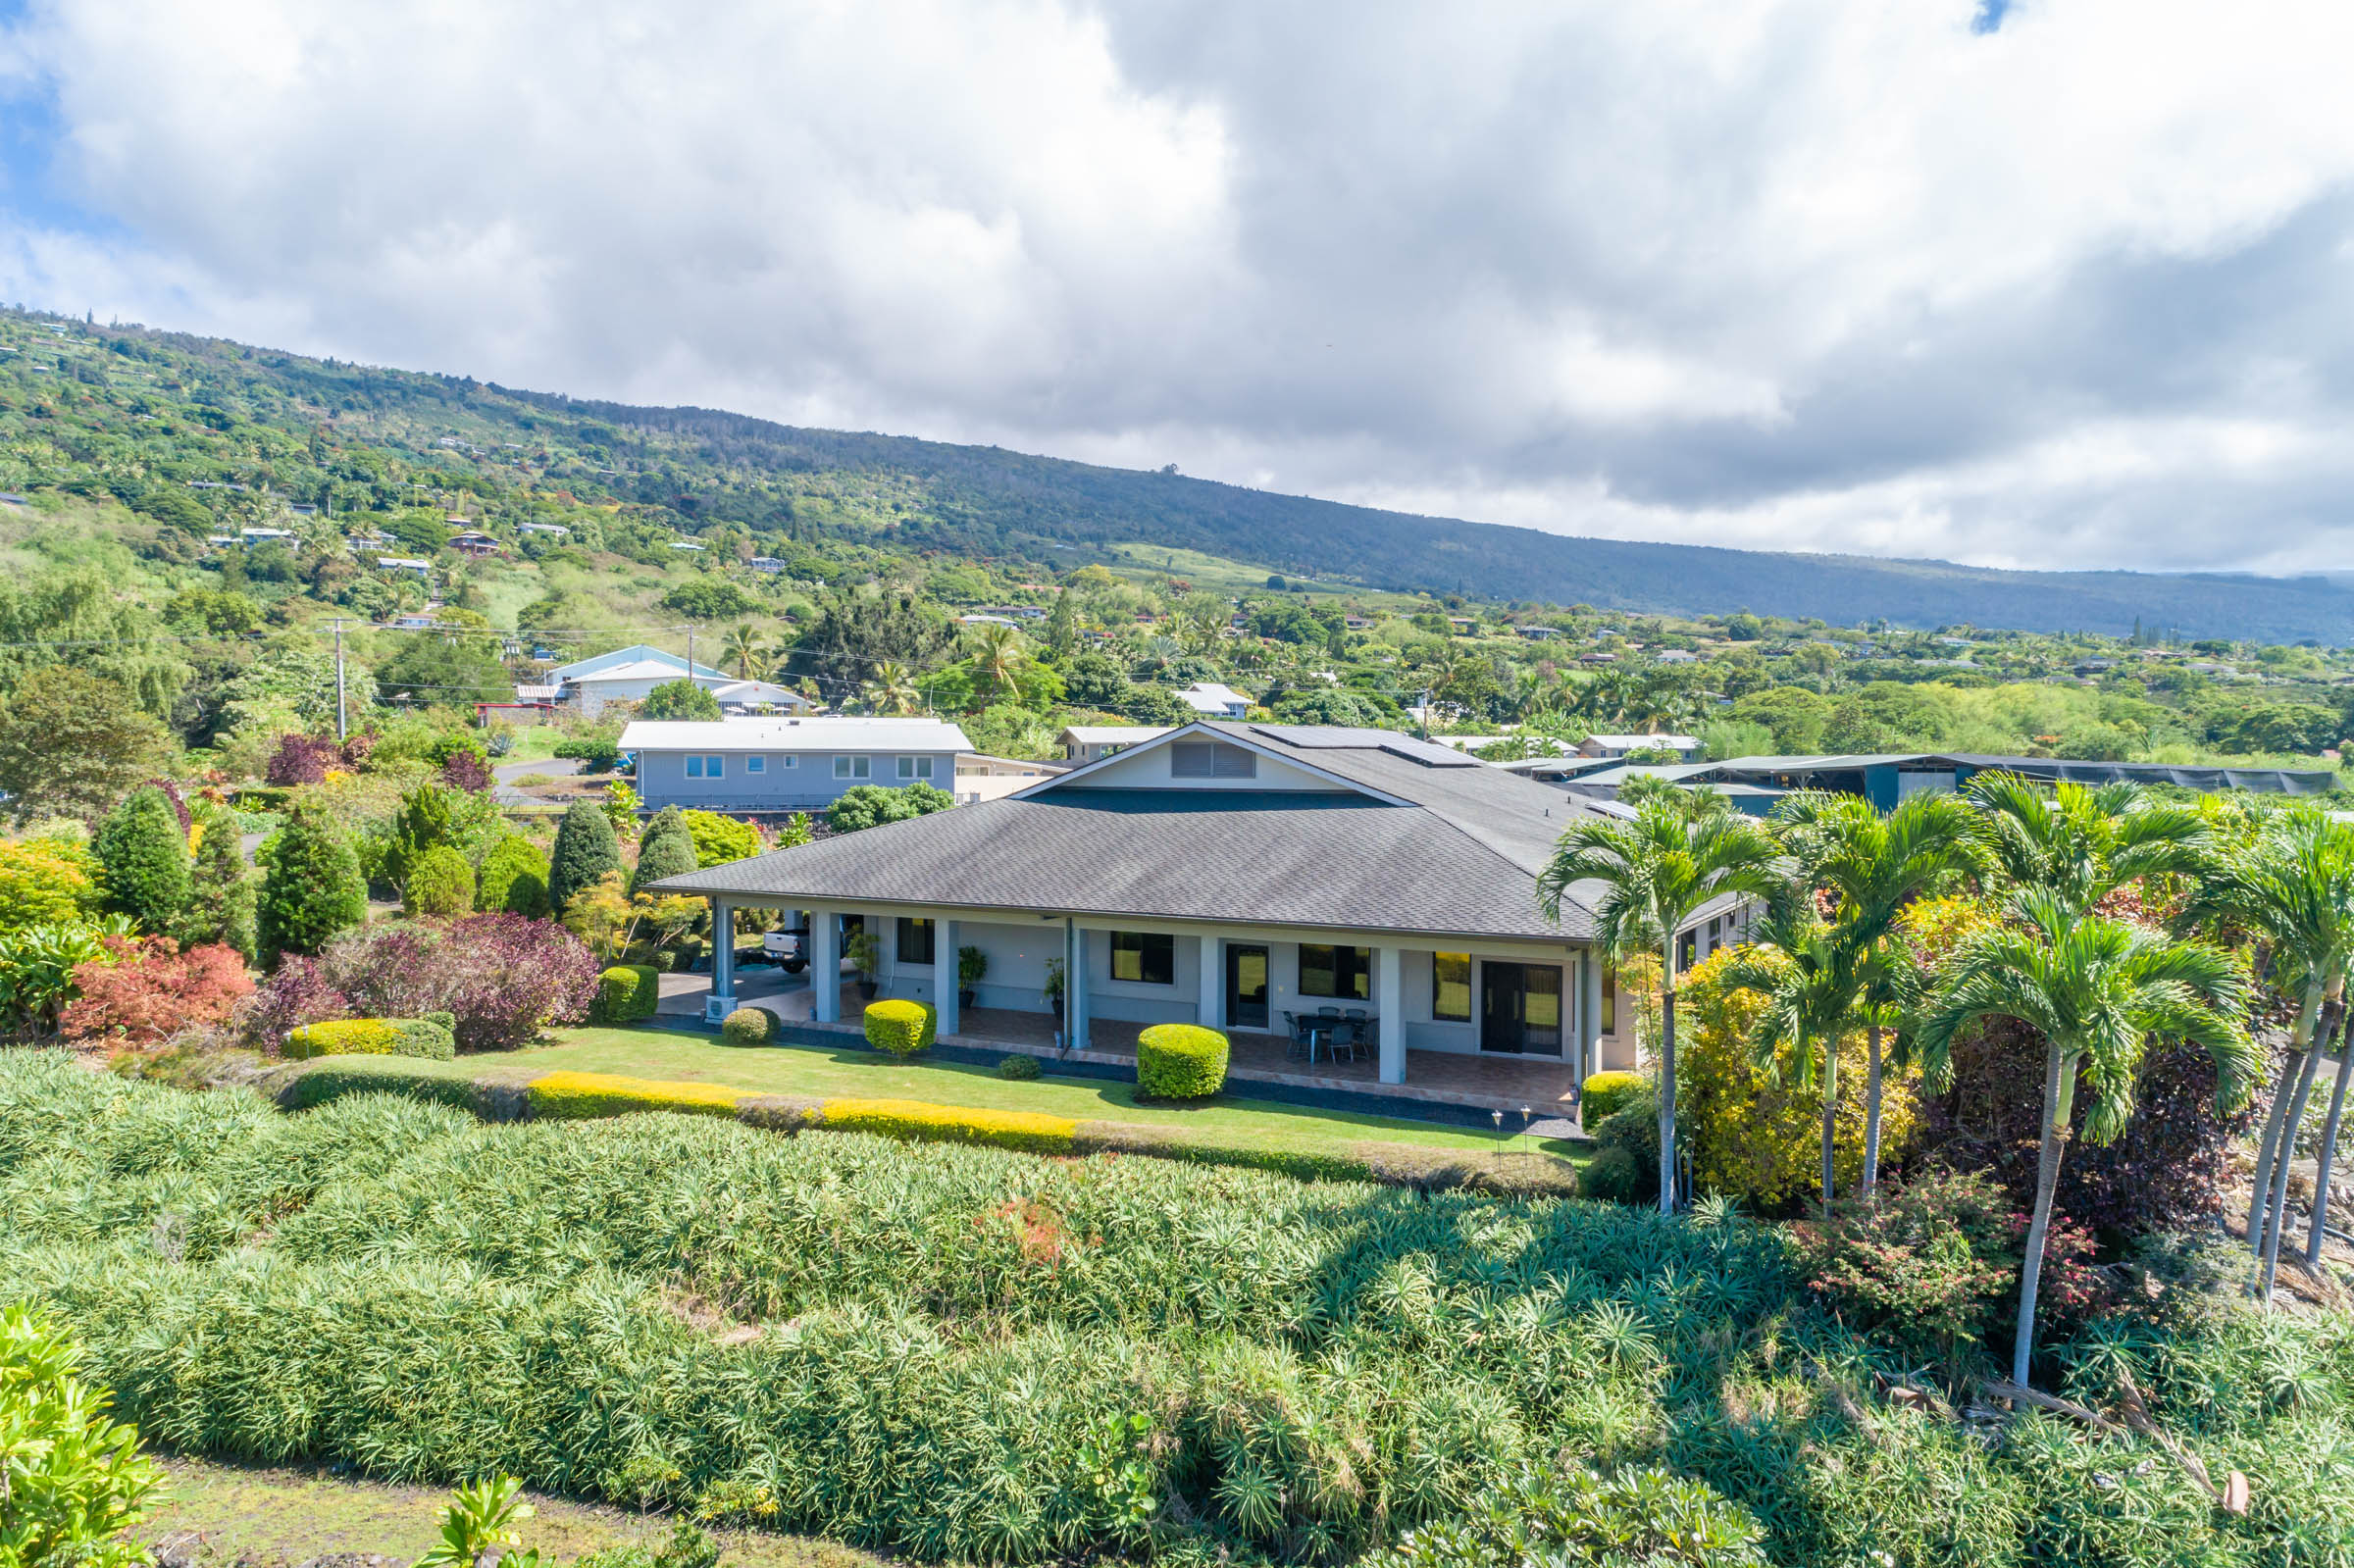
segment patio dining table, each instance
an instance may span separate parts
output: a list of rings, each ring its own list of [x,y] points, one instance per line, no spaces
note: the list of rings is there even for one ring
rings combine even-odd
[[[1344,1030],[1356,1027],[1357,1021],[1340,1016],[1325,1014],[1293,1015],[1294,1038],[1306,1044],[1308,1062],[1312,1065],[1315,1061],[1318,1042],[1322,1043],[1326,1059],[1332,1059],[1334,1038]]]

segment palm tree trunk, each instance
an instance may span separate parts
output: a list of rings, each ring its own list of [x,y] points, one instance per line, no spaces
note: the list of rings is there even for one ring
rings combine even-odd
[[[1867,1087],[1867,1123],[1862,1184],[1863,1194],[1868,1201],[1876,1190],[1880,1146],[1882,1095],[1882,1035],[1880,1023],[1874,1022],[1868,1026],[1868,1048]]]
[[[2035,1201],[2022,1263],[2021,1294],[2015,1342],[2012,1382],[2022,1388],[2027,1386],[2034,1333],[2034,1315],[2044,1249],[2057,1186],[2063,1143],[2069,1119],[2075,1068],[2073,1057],[2065,1060],[2058,1042],[2047,1045],[2047,1061]]]
[[[2279,1141],[2287,1103],[2302,1064],[2301,1055],[2310,1045],[2319,1014],[2323,988],[2319,984],[2308,984],[2291,1037],[2291,1054],[2286,1060],[2272,1098],[2258,1151],[2245,1232],[2252,1255],[2262,1257],[2275,1154]]]
[[[2259,1299],[2268,1304],[2272,1301],[2281,1232],[2285,1229],[2288,1181],[2297,1132],[2308,1102],[2321,1052],[2309,1047],[2303,1054],[2302,1063],[2276,1152],[2273,1189],[2267,1207],[2267,1223]]]
[[[1675,1143],[1675,1112],[1674,935],[1671,929],[1663,949],[1662,1018],[1659,1114],[1661,1180],[1661,1213],[1672,1215],[1676,1207]]]
[[[1824,1218],[1829,1219],[1834,1196],[1835,1157],[1835,1125],[1838,1065],[1836,1051],[1836,1039],[1824,1041],[1822,1131],[1821,1136],[1821,1199]]]
[[[2335,1148],[2350,1084],[2354,1079],[2354,1046],[2347,1038],[2342,1018],[2336,1039],[2339,1061],[2318,1157],[2314,1203],[2304,1256],[2309,1273],[2320,1269],[2322,1247],[2325,1235]]]

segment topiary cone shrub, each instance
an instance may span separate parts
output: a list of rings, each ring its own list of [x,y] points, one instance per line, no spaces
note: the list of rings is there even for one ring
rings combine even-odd
[[[1607,1069],[1589,1076],[1582,1085],[1581,1119],[1589,1125],[1605,1120],[1646,1089],[1649,1081],[1640,1073]]]
[[[776,1043],[780,1022],[774,1013],[759,1007],[746,1006],[738,1008],[728,1014],[721,1026],[721,1039],[723,1044],[734,1046],[762,1046]]]
[[[930,1047],[935,1037],[936,1014],[932,1006],[911,1000],[888,999],[869,1003],[864,1012],[864,1029],[869,1043],[876,1049],[901,1057],[912,1056]]]
[[[1222,1033],[1196,1025],[1163,1023],[1141,1032],[1138,1044],[1138,1084],[1141,1096],[1164,1099],[1200,1099],[1217,1094],[1223,1087],[1229,1059],[1229,1041]]]

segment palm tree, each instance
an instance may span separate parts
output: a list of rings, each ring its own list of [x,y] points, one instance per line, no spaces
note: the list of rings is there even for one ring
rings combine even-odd
[[[2354,957],[2354,828],[2337,822],[2319,809],[2302,807],[2279,811],[2242,849],[2212,858],[2185,918],[2222,918],[2259,934],[2268,944],[2276,980],[2297,988],[2299,1003],[2285,1060],[2260,1142],[2247,1232],[2252,1253],[2262,1260],[2260,1294],[2270,1301],[2281,1234],[2286,1220],[2288,1149],[2307,1104],[2321,1055],[2316,1035],[2326,1009],[2340,1001]],[[2341,1069],[2332,1111],[2342,1112],[2345,1072]],[[2319,1234],[2321,1206],[2317,1204],[2315,1235]]]
[[[2194,808],[2153,801],[2138,785],[2124,783],[2093,786],[2062,782],[2047,795],[2040,786],[2013,774],[1989,773],[1972,778],[1964,792],[1982,809],[1983,842],[1995,865],[2021,885],[2044,889],[2081,914],[2129,882],[2148,876],[2170,874],[2197,875],[2207,867],[2207,824]]]
[[[876,664],[873,679],[862,687],[861,698],[872,713],[899,716],[912,715],[921,697],[912,675],[902,663],[886,660]]]
[[[1970,1021],[2009,1017],[2042,1033],[2047,1045],[2035,1199],[2025,1249],[2011,1381],[2027,1385],[2037,1290],[2062,1153],[2079,1075],[2094,1093],[2082,1127],[2087,1140],[2102,1145],[2118,1138],[2131,1114],[2136,1070],[2148,1037],[2161,1034],[2205,1045],[2218,1067],[2218,1101],[2226,1110],[2246,1102],[2256,1064],[2254,1049],[2239,1020],[2247,999],[2239,972],[2228,955],[2203,942],[2176,939],[2116,918],[2086,914],[2065,896],[2043,887],[2028,887],[2012,896],[2009,922],[1973,936],[1957,953],[1946,984],[1925,1009],[1914,1042],[1933,1083],[1951,1077],[1950,1047],[1957,1031]]]
[[[1786,843],[1798,858],[1805,881],[1834,896],[1833,922],[1856,954],[1852,972],[1860,987],[1870,985],[1874,989],[1862,1013],[1868,1032],[1867,1132],[1863,1190],[1868,1195],[1877,1184],[1883,1101],[1883,1034],[1896,1014],[1905,965],[1894,951],[1894,925],[1909,903],[1959,879],[1978,862],[1979,822],[1969,802],[1949,793],[1915,794],[1883,816],[1864,797],[1810,791],[1787,797],[1775,811]]]
[[[1851,1021],[1860,986],[1857,969],[1860,952],[1844,934],[1815,914],[1811,890],[1801,885],[1784,894],[1756,929],[1752,941],[1725,964],[1718,979],[1726,987],[1756,990],[1767,1000],[1752,1038],[1762,1067],[1778,1074],[1781,1049],[1787,1045],[1799,1087],[1813,1087],[1819,1073],[1821,1091],[1821,1203],[1827,1219],[1834,1199],[1838,1045]]]
[[[758,630],[748,623],[739,623],[729,629],[722,638],[722,661],[734,664],[739,680],[750,680],[755,667],[763,665],[771,655]]]
[[[1677,936],[1702,906],[1726,895],[1771,896],[1782,885],[1776,869],[1780,850],[1753,820],[1729,813],[1689,817],[1666,802],[1649,801],[1638,807],[1634,821],[1585,818],[1563,834],[1539,879],[1540,905],[1549,920],[1558,921],[1562,900],[1582,882],[1602,885],[1593,902],[1597,944],[1613,960],[1648,949],[1662,957],[1662,1018],[1659,1087],[1663,1213],[1675,1207],[1675,1113],[1674,1012]]]
[[[973,671],[977,683],[987,687],[995,696],[1018,690],[1019,672],[1029,658],[1020,632],[1012,626],[993,623],[977,627],[974,640]]]

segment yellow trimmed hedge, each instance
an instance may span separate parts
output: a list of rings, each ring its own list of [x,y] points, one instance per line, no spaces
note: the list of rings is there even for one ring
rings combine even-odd
[[[1622,1108],[1645,1089],[1649,1081],[1643,1074],[1614,1070],[1598,1072],[1588,1077],[1582,1085],[1581,1119],[1589,1128]]]
[[[1044,1113],[947,1106],[901,1099],[839,1099],[826,1102],[810,1125],[833,1131],[868,1133],[906,1140],[966,1142],[1043,1154],[1068,1154],[1079,1125],[1075,1120]]]
[[[617,965],[606,968],[600,974],[595,1015],[601,1023],[621,1024],[656,1016],[659,1000],[659,974],[653,967],[641,965]]]
[[[300,1027],[291,1032],[281,1053],[288,1059],[301,1060],[330,1055],[391,1055],[446,1061],[455,1059],[455,1037],[445,1013],[422,1019],[365,1019],[326,1021]]]
[[[864,1029],[867,1041],[876,1049],[901,1057],[911,1056],[925,1050],[934,1042],[937,1016],[934,1008],[927,1004],[904,999],[888,999],[868,1003],[864,1015]]]
[[[533,1118],[561,1119],[588,1119],[638,1111],[660,1110],[732,1117],[747,1091],[713,1084],[677,1081],[655,1081],[613,1075],[559,1070],[532,1081],[528,1088]]]
[[[1152,1026],[1141,1032],[1138,1038],[1138,1088],[1142,1096],[1166,1099],[1200,1099],[1217,1094],[1223,1087],[1229,1059],[1229,1041],[1222,1033],[1196,1025],[1171,1023]]]
[[[354,1019],[320,1022],[299,1027],[290,1032],[282,1051],[288,1059],[301,1060],[328,1055],[393,1055],[402,1037],[392,1022],[379,1019]]]

